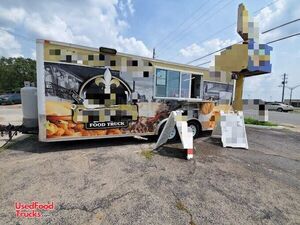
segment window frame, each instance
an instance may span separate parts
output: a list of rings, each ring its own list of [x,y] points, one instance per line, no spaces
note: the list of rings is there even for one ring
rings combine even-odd
[[[99,61],[105,61],[105,55],[101,53],[99,55]]]
[[[191,95],[192,75],[197,75],[201,77],[201,84],[203,81],[203,73],[196,73],[192,71],[184,70],[177,70],[173,68],[159,67],[154,67],[154,80],[153,87],[154,85],[153,98],[156,99],[164,99],[177,100],[194,99],[196,98],[191,98]],[[156,95],[157,83],[157,70],[161,70],[170,71],[168,70],[179,72],[179,97],[160,97]],[[182,74],[190,74],[189,91],[189,93],[188,98],[184,97],[181,97],[181,88]],[[168,73],[166,73],[166,90],[167,88],[167,79]],[[166,96],[167,94],[167,89],[166,91]],[[201,100],[200,98],[199,100]]]
[[[110,66],[114,66],[115,68],[116,64],[116,60],[110,60]],[[115,65],[112,65],[113,64]]]
[[[88,61],[93,61],[94,59],[94,55],[89,54],[88,57]]]
[[[131,66],[134,67],[138,67],[139,62],[137,61],[139,60],[131,60]]]

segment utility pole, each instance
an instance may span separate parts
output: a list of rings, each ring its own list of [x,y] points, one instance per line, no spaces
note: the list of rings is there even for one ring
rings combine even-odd
[[[152,58],[155,59],[155,48],[153,48],[153,53]]]
[[[287,82],[287,75],[285,72],[283,75],[282,88],[283,88],[282,91],[282,101],[281,101],[283,104],[284,100],[285,86],[286,86]]]

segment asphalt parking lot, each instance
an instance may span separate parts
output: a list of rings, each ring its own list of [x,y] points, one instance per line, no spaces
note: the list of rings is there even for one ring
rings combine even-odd
[[[281,123],[290,124],[300,127],[300,113],[298,112],[283,112],[269,111],[269,120],[276,123],[281,124]]]
[[[0,152],[0,199],[1,205],[0,218],[1,224],[141,224],[251,224],[300,224],[300,133],[284,130],[260,129],[247,127],[249,150],[226,148],[222,148],[219,141],[205,135],[195,141],[196,154],[194,159],[190,161],[184,159],[185,154],[178,149],[178,144],[167,145],[152,155],[148,152],[155,145],[153,140],[145,141],[130,139],[117,139],[55,143],[39,143],[34,136],[15,143]],[[43,218],[16,218],[14,206],[15,202],[29,203],[33,201],[53,202],[55,206],[54,211],[42,211]]]

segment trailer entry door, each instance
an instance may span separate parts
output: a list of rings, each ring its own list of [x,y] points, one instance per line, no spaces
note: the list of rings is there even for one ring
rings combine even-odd
[[[200,75],[192,74],[192,78],[191,91],[191,98],[200,98],[200,91],[201,81],[201,77]]]

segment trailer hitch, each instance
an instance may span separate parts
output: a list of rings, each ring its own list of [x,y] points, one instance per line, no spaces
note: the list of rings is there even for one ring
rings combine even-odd
[[[18,133],[19,132],[27,134],[38,134],[38,128],[29,128],[25,127],[22,125],[14,125],[10,124],[6,125],[1,125],[0,123],[0,136],[3,137],[5,136],[3,135],[8,135],[9,139],[6,141],[4,145],[0,146],[1,148],[5,146],[8,142],[12,140],[13,136],[17,135]]]
[[[22,125],[14,125],[10,124],[6,125],[1,125],[0,123],[0,134],[2,138],[4,135],[8,135],[10,139],[13,135],[14,137],[13,133],[22,132],[20,133],[31,134],[38,134],[38,128],[29,128]]]

